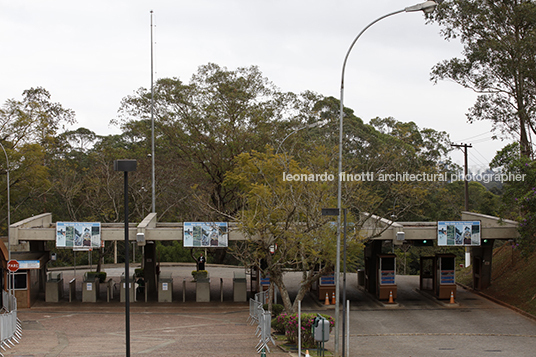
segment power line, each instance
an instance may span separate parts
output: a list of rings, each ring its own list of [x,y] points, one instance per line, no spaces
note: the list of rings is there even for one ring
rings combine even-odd
[[[464,139],[460,140],[456,140],[454,141],[464,142],[462,141],[467,141],[471,139],[479,137],[485,135],[490,134],[490,132],[488,131],[483,133]]]

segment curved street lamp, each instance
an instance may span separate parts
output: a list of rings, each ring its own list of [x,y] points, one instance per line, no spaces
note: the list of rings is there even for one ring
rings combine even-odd
[[[428,1],[411,6],[405,8],[382,16],[373,21],[364,28],[356,37],[351,44],[344,59],[341,76],[340,97],[339,137],[339,151],[338,174],[338,209],[340,213],[342,208],[341,199],[342,185],[341,181],[342,167],[342,155],[344,106],[343,102],[344,98],[344,80],[346,64],[349,56],[356,42],[366,30],[376,23],[384,19],[393,15],[405,12],[415,12],[422,11],[426,14],[432,13],[435,9],[442,1],[438,0],[436,1]],[[337,228],[337,243],[336,272],[337,276],[336,283],[335,326],[335,355],[339,357],[339,303],[340,299],[339,294],[340,261],[341,239],[341,216],[339,213]],[[345,303],[343,300],[343,340],[344,338]],[[344,339],[343,341],[343,355],[344,353]],[[343,293],[346,293],[345,288]]]
[[[7,229],[8,249],[8,261],[12,260],[11,259],[10,235],[10,178],[9,161],[7,153],[2,143],[0,141],[0,146],[3,151],[5,155],[6,161],[6,174],[7,196]],[[12,295],[12,291],[11,287],[13,278],[9,276],[9,271],[8,274],[8,289],[10,294]]]

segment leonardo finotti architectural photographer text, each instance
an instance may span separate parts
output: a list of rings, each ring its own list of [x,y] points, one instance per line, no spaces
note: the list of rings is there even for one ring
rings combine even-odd
[[[417,174],[405,172],[403,173],[380,173],[364,172],[357,174],[351,174],[344,172],[339,175],[340,181],[347,182],[367,182],[378,181],[382,182],[391,181],[414,182],[438,182],[473,181],[488,183],[491,182],[497,182],[524,181],[526,174],[498,173],[470,174],[466,175],[462,174],[450,174],[446,173],[440,174],[418,173]],[[283,181],[316,182],[334,181],[337,175],[326,172],[319,174],[292,174],[283,172]]]

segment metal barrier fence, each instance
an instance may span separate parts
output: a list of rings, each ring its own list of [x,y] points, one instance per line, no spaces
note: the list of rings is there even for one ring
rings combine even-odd
[[[271,335],[271,312],[263,310],[263,305],[265,302],[265,292],[255,294],[255,299],[250,299],[250,313],[248,319],[251,325],[257,324],[257,328],[255,333],[259,338],[259,342],[255,347],[258,354],[265,348],[269,353],[270,351],[268,344],[270,341],[275,347],[275,342]]]
[[[0,311],[0,348],[6,352],[6,347],[10,348],[15,346],[14,342],[19,344],[19,340],[22,336],[22,329],[20,320],[17,317],[17,303],[15,297],[4,291],[2,293],[2,308]],[[0,356],[4,356],[0,351]]]

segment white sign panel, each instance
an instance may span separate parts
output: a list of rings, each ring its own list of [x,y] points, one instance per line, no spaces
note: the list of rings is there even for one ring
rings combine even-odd
[[[205,247],[209,248],[212,247],[219,248],[228,247],[228,226],[227,222],[184,222],[184,228],[183,247]]]
[[[40,261],[38,260],[19,260],[19,269],[40,269]]]
[[[72,248],[78,250],[87,250],[96,249],[101,247],[101,224],[98,222],[56,222],[56,247],[61,248]]]
[[[438,246],[480,246],[481,242],[481,221],[440,221],[438,224]]]

